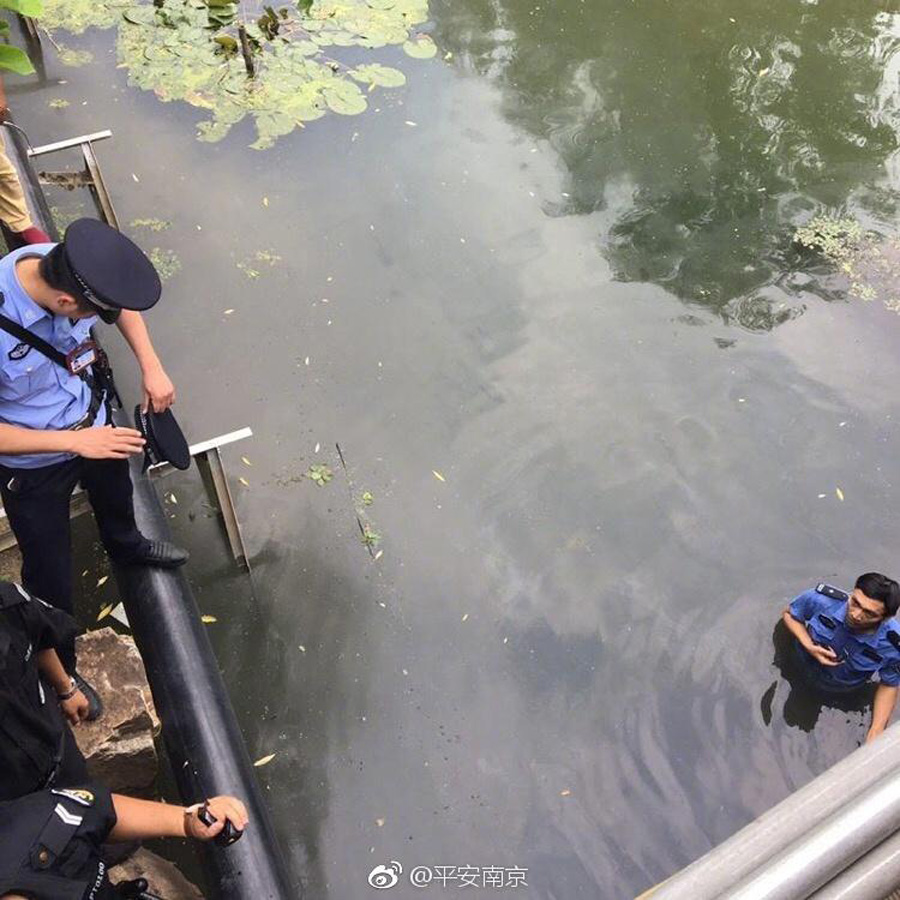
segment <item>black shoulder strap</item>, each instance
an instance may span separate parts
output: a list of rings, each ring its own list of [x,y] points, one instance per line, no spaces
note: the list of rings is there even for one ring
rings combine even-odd
[[[65,355],[46,341],[23,326],[0,314],[0,328],[35,349],[55,363],[68,371],[68,367]]]

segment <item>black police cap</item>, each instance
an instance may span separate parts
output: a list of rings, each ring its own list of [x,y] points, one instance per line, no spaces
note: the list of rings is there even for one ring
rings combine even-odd
[[[138,404],[134,412],[135,427],[146,440],[144,469],[161,462],[168,462],[176,468],[183,470],[190,466],[191,458],[188,444],[170,408],[160,413],[149,411],[144,413]]]
[[[161,295],[161,282],[153,264],[135,243],[115,229],[96,219],[82,218],[71,223],[66,231],[62,246],[65,266],[80,295],[93,306],[104,321],[113,322],[122,309],[140,311],[147,310],[157,303]]]

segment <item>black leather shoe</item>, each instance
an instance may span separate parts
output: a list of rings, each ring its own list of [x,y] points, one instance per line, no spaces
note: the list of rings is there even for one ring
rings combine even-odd
[[[78,688],[84,695],[88,701],[89,706],[86,721],[95,721],[103,714],[104,708],[103,702],[96,690],[76,671],[73,677]]]
[[[128,561],[132,564],[141,564],[165,568],[175,568],[184,564],[189,559],[189,554],[186,550],[182,549],[167,541],[153,540],[148,541],[143,551]]]

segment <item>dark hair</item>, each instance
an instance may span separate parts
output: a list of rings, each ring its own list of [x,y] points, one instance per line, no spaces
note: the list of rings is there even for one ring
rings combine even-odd
[[[64,251],[62,244],[57,244],[51,251],[40,258],[38,272],[41,279],[49,285],[52,289],[65,292],[75,300],[80,311],[94,310],[91,304],[83,297],[76,284],[72,282],[63,255]]]
[[[867,573],[862,575],[857,579],[855,587],[868,597],[883,603],[885,608],[886,618],[894,616],[900,608],[900,586],[896,581],[878,573]]]

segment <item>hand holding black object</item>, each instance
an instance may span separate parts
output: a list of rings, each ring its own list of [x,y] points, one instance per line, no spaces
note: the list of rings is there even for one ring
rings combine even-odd
[[[221,831],[213,840],[221,846],[228,846],[236,842],[243,835],[243,831],[236,828],[227,817]],[[197,813],[199,820],[208,827],[209,827],[219,820],[210,812],[208,801],[200,807]]]

